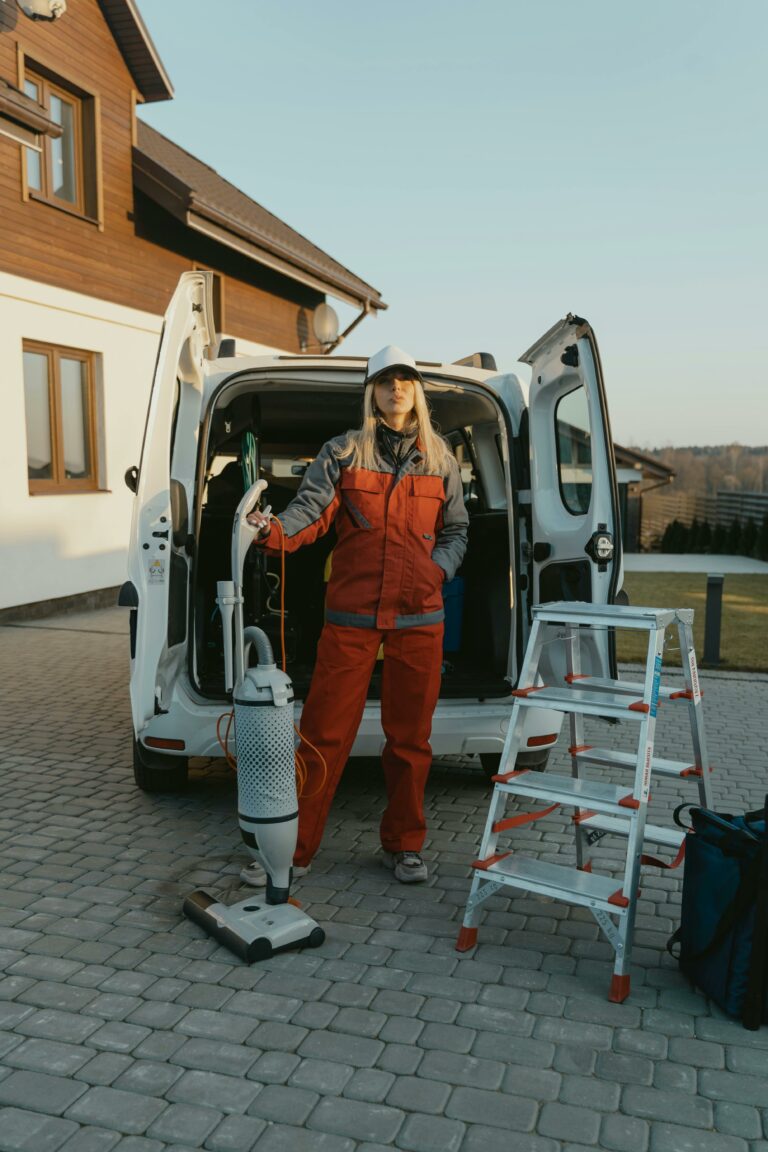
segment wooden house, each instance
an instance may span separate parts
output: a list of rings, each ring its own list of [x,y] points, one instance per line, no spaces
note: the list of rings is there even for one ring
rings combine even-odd
[[[133,0],[70,0],[57,20],[31,20],[13,0],[0,0],[0,348],[5,446],[0,461],[3,518],[0,536],[0,611],[34,603],[39,611],[69,606],[72,598],[112,588],[122,582],[132,499],[122,480],[126,468],[137,462],[162,316],[180,273],[196,266],[215,272],[217,327],[245,352],[313,350],[312,313],[329,296],[357,307],[363,315],[384,307],[379,292],[202,163],[136,117],[139,104],[173,98],[171,83]]]

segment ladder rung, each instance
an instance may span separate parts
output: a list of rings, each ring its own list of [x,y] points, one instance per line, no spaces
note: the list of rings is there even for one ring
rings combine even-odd
[[[607,605],[578,601],[563,601],[534,606],[532,612],[534,617],[545,622],[557,623],[592,624],[625,628],[652,629],[667,627],[676,620],[676,610],[628,605]]]
[[[621,814],[634,810],[637,804],[627,786],[608,784],[593,780],[562,776],[546,773],[523,772],[509,780],[495,784],[497,789],[507,793],[550,801],[557,801],[566,805],[584,808],[594,808],[604,812]]]
[[[595,829],[625,837],[629,835],[631,824],[630,820],[608,815],[590,814],[578,820],[580,828]],[[685,838],[685,833],[679,829],[646,824],[644,831],[644,841],[677,850]]]
[[[604,767],[620,767],[634,770],[637,765],[637,754],[629,752],[623,752],[611,749],[584,746],[570,755],[579,762],[592,764]],[[689,763],[654,757],[651,764],[652,771],[662,775],[677,777],[694,776],[699,775],[696,766]]]
[[[619,680],[603,679],[584,675],[573,678],[573,683],[577,683],[585,689],[599,691],[607,691],[619,694],[631,695],[642,698],[644,690],[644,684]],[[687,690],[663,684],[659,689],[659,697],[663,699],[691,699]]]
[[[635,700],[619,694],[612,700],[608,693],[567,688],[542,687],[526,696],[527,689],[514,690],[512,695],[517,697],[520,702],[530,707],[547,708],[558,711],[627,719],[642,719],[649,707],[642,700],[642,691]]]
[[[621,902],[621,882],[616,879],[595,874],[510,853],[506,855],[492,857],[489,862],[477,861],[472,866],[481,874],[507,885],[538,893],[579,905],[601,908],[606,911],[620,915],[624,914],[628,908]]]

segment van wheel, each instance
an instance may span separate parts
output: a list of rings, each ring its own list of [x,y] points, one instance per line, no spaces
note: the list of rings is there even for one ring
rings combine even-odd
[[[516,770],[528,770],[540,772],[545,770],[549,755],[549,749],[545,749],[534,752],[523,752],[519,753],[515,763]],[[499,773],[501,762],[501,755],[497,753],[479,753],[480,759],[484,774],[488,780]]]
[[[143,791],[153,793],[181,791],[186,785],[188,776],[188,758],[171,756],[148,749],[140,745],[134,736],[133,743],[133,763],[135,784]]]

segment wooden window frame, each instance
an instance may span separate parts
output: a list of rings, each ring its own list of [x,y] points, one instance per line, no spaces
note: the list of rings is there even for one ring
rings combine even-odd
[[[99,466],[97,424],[98,420],[96,386],[95,356],[93,352],[29,340],[22,340],[23,354],[28,352],[43,355],[48,359],[48,387],[52,466],[53,476],[49,479],[35,479],[28,477],[29,495],[60,495],[99,491]],[[87,428],[87,440],[90,456],[90,476],[81,478],[69,479],[64,476],[64,450],[61,394],[60,361],[62,357],[86,364]]]
[[[50,113],[50,98],[52,94],[74,107],[74,135],[76,198],[74,202],[55,196],[51,187],[52,159],[52,140],[48,137],[42,137],[40,154],[42,186],[40,190],[30,187],[28,182],[26,148],[21,149],[23,198],[40,202],[99,226],[103,231],[103,197],[101,173],[102,161],[101,157],[100,102],[98,95],[84,90],[57,75],[45,66],[22,56],[19,62],[19,84],[23,91],[27,81],[37,84],[40,94],[40,103]]]

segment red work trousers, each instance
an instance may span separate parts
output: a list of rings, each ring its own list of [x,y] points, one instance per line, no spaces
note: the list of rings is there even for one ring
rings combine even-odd
[[[439,693],[442,657],[443,624],[384,631],[326,624],[319,641],[315,669],[300,721],[304,738],[299,749],[309,773],[299,805],[298,841],[294,859],[297,865],[307,866],[319,847],[330,807],[362,718],[368,687],[381,643],[384,647],[381,698],[382,727],[387,738],[382,757],[388,803],[380,825],[381,844],[388,852],[420,851],[425,837],[424,792],[432,757],[429,741],[433,714]],[[325,778],[317,755],[311,744],[322,754],[326,764]]]

